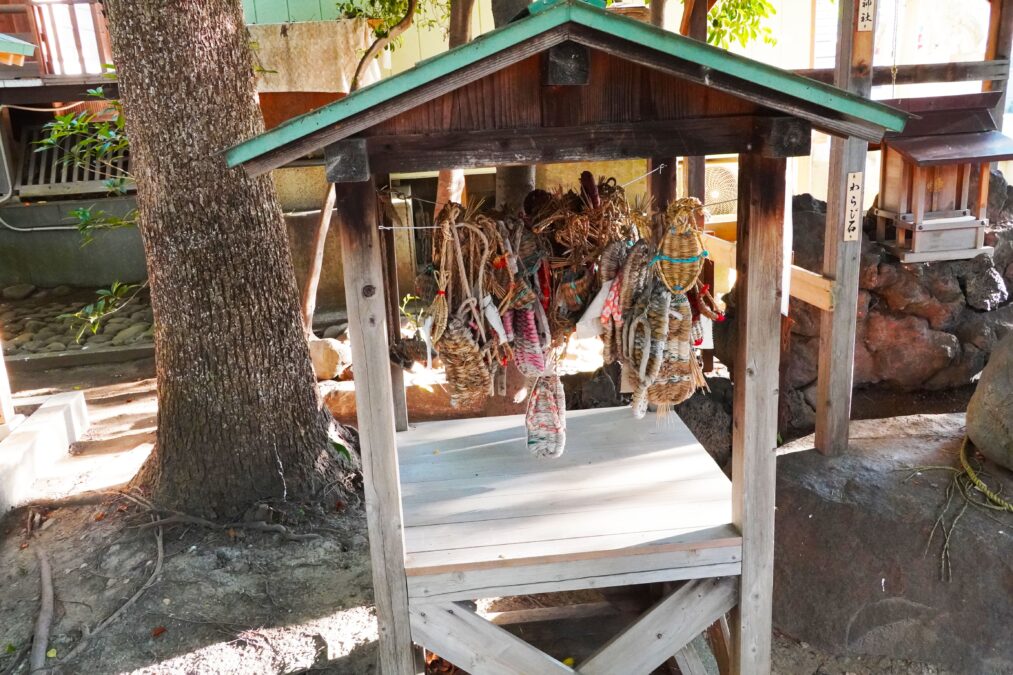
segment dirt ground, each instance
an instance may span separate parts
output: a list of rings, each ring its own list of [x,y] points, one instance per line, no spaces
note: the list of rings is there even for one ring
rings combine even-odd
[[[377,672],[375,661],[376,630],[365,523],[361,507],[321,501],[316,506],[284,505],[273,518],[296,532],[317,535],[309,541],[291,541],[278,534],[237,529],[222,531],[184,524],[161,529],[161,568],[157,574],[159,529],[144,529],[151,516],[129,499],[112,495],[95,504],[47,509],[20,509],[0,522],[0,675],[28,673],[26,655],[39,607],[39,552],[44,550],[51,564],[56,601],[47,665],[53,673],[323,673],[366,675]],[[90,490],[111,490],[129,478],[151,448],[155,424],[154,389],[150,360],[115,366],[95,366],[42,373],[15,373],[12,377],[20,409],[28,413],[44,393],[81,388],[88,398],[93,427],[71,457],[37,486],[47,498],[60,498]],[[828,675],[863,674],[927,675],[947,672],[933,666],[877,657],[837,657],[775,634],[774,672],[783,675]],[[538,605],[538,598],[485,602],[482,609],[497,611]],[[106,627],[85,638],[147,584],[151,584]]]

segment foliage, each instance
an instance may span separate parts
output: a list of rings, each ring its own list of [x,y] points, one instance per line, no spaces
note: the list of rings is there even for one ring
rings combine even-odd
[[[76,341],[80,342],[84,334],[89,331],[93,334],[97,334],[103,323],[108,317],[129,305],[146,286],[147,282],[140,284],[126,284],[116,281],[107,289],[100,289],[96,292],[97,300],[74,313],[60,315],[58,318],[71,320],[76,332]]]
[[[765,44],[777,44],[769,27],[764,24],[764,20],[769,19],[777,12],[770,0],[720,0],[709,12],[707,43],[726,49],[736,42],[744,47],[751,41],[762,39]]]
[[[393,26],[403,19],[409,6],[408,0],[340,0],[337,4],[339,12],[346,18],[365,18],[375,22],[374,29],[375,38],[385,37]],[[449,25],[451,0],[420,0],[414,20],[414,24],[424,29],[440,28],[446,31]],[[392,41],[387,48],[392,50],[401,43],[399,38]]]
[[[36,153],[51,149],[58,154],[60,163],[90,170],[95,170],[104,178],[103,185],[112,196],[125,194],[130,182],[130,175],[120,166],[129,151],[129,143],[125,131],[125,122],[121,102],[107,98],[102,87],[88,90],[88,97],[107,103],[105,109],[98,113],[88,110],[58,115],[43,127],[48,134],[37,143]],[[137,225],[137,211],[132,211],[122,218],[91,207],[81,207],[70,213],[82,235],[82,246],[92,242],[96,232]]]

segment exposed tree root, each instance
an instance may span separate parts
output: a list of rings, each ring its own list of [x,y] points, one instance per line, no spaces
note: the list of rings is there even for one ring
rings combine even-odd
[[[154,569],[147,581],[125,602],[114,612],[89,632],[85,627],[85,632],[78,644],[60,661],[69,662],[81,652],[88,641],[107,627],[117,619],[142,596],[144,592],[154,584],[162,570],[164,557],[163,538],[163,531],[161,527],[157,527],[155,535],[157,550],[157,557]],[[121,494],[128,497],[127,493]]]
[[[31,651],[29,669],[32,673],[46,669],[46,653],[48,649],[48,640],[53,617],[54,598],[51,569],[47,555],[44,549],[40,547],[35,550],[39,563],[40,585],[40,610],[36,621]]]

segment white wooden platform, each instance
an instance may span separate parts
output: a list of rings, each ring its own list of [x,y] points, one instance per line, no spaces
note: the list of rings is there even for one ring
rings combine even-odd
[[[567,452],[559,459],[538,459],[527,451],[522,415],[425,423],[397,435],[409,596],[411,604],[735,575],[741,572],[741,536],[732,523],[732,484],[676,415],[635,420],[627,407],[567,412]]]

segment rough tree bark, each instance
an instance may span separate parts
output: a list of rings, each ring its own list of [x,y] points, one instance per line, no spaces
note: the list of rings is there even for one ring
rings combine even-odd
[[[156,447],[138,478],[152,487],[154,499],[164,506],[223,517],[234,516],[257,499],[298,497],[316,490],[332,471],[327,436],[328,413],[321,411],[300,318],[297,288],[280,207],[270,177],[251,178],[240,169],[228,170],[219,151],[264,129],[255,100],[254,76],[240,0],[105,0],[131,148],[155,323],[158,424]]]

